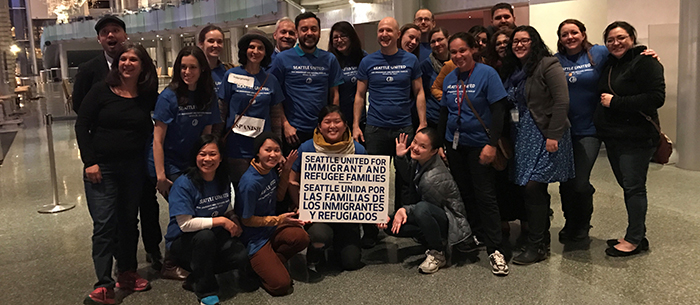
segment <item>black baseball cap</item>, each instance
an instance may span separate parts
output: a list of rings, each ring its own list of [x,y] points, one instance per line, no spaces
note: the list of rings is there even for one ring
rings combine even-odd
[[[107,25],[107,24],[112,23],[119,25],[124,31],[126,31],[126,27],[124,21],[115,15],[106,15],[101,18],[98,21],[95,26],[95,29],[98,35],[99,35],[100,30]]]

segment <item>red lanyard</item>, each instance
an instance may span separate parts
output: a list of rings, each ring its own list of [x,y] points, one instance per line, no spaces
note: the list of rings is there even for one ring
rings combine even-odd
[[[458,116],[457,118],[458,122],[458,126],[461,116],[461,106],[465,98],[469,98],[467,96],[466,84],[470,83],[469,82],[469,80],[473,71],[474,71],[474,67],[469,73],[467,79],[467,83],[465,84],[462,80],[459,80],[459,84],[457,86],[457,91],[458,111]],[[461,98],[460,96],[460,92],[459,87],[461,83],[463,90]]]

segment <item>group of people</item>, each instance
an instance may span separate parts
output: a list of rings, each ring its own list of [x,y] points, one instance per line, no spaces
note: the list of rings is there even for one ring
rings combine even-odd
[[[604,31],[605,46],[590,44],[583,22],[565,19],[557,29],[557,53],[553,55],[533,26],[516,26],[511,4],[499,3],[491,9],[492,25],[451,34],[435,24],[434,15],[426,8],[416,12],[414,22],[401,27],[393,17],[382,18],[377,27],[378,52],[366,53],[352,24],[342,21],[331,26],[328,51],[318,48],[322,21],[311,11],[277,21],[273,45],[262,33],[251,30],[238,40],[238,67],[220,62],[224,30],[211,24],[200,31],[197,46],[182,48],[174,62],[172,81],[159,95],[154,63],[142,46],[126,42],[126,24],[115,16],[105,16],[94,26],[105,54],[80,66],[74,89],[74,108],[78,115],[75,130],[83,161],[86,196],[94,226],[92,254],[98,281],[85,304],[114,304],[114,287],[136,292],[150,289],[150,284],[136,273],[139,218],[148,262],[166,278],[184,280],[183,287],[194,292],[200,304],[218,304],[219,289],[215,274],[240,269],[241,283],[259,283],[270,295],[285,295],[294,291],[286,263],[304,249],[309,270],[324,262],[327,249],[344,270],[362,269],[362,249],[376,246],[380,230],[391,236],[412,237],[426,247],[426,257],[418,271],[432,274],[448,264],[454,251],[471,252],[485,247],[493,274],[503,276],[509,273],[508,261],[526,266],[547,259],[550,249],[550,197],[547,184],[559,182],[565,223],[558,240],[566,244],[588,244],[594,189],[588,178],[603,142],[613,171],[623,191],[629,219],[625,237],[608,240],[607,256],[631,256],[650,249],[646,235],[646,172],[660,135],[652,124],[665,98],[663,69],[653,52],[637,44],[635,28],[623,21],[612,22]],[[302,153],[392,155],[396,172],[393,214],[376,224],[312,223],[298,219]],[[160,252],[161,233],[156,192],[168,200],[170,219],[165,236],[165,256]],[[508,245],[512,220],[520,220],[522,231],[515,248]],[[496,158],[511,157],[505,169],[494,167]],[[116,262],[117,280],[112,278],[113,258]]]

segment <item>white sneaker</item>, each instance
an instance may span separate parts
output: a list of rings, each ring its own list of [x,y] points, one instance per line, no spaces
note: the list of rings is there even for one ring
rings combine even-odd
[[[446,259],[444,253],[436,250],[426,250],[426,258],[423,263],[420,264],[419,269],[420,273],[431,274],[437,272],[440,268],[446,266]]]
[[[492,273],[495,275],[505,276],[509,274],[509,268],[506,261],[504,256],[498,251],[496,251],[490,255],[489,256],[489,261],[492,268]]]

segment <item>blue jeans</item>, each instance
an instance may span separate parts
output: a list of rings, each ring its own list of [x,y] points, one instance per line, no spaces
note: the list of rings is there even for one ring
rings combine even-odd
[[[567,233],[574,237],[582,237],[587,236],[593,211],[593,196],[595,189],[590,182],[590,175],[597,158],[601,145],[601,140],[594,136],[572,136],[572,140],[574,156],[575,178],[569,180],[560,184],[560,189],[562,208],[566,222],[565,226]]]
[[[86,196],[89,211],[93,221],[92,254],[96,274],[98,281],[94,287],[114,287],[115,282],[111,275],[112,271],[113,258],[117,258],[117,265],[119,272],[137,270],[137,260],[136,256],[139,234],[137,226],[139,205],[146,176],[144,158],[137,157],[125,160],[98,163],[102,176],[102,181],[98,183],[92,183],[84,177]]]
[[[605,140],[605,144],[609,161],[619,185],[623,188],[625,203],[628,215],[628,226],[624,239],[633,244],[639,244],[645,236],[646,231],[645,222],[647,207],[646,179],[650,160],[656,149],[656,147],[630,145],[629,141]]]
[[[409,136],[408,143],[412,141],[414,130],[412,126],[401,127],[397,128],[385,128],[367,124],[365,128],[364,135],[366,152],[370,155],[384,155],[394,157],[396,152],[396,140],[401,133],[405,133]],[[403,181],[397,173],[395,176],[395,192],[394,211],[402,207],[404,201],[404,197],[408,195],[409,190],[407,189],[408,183]],[[375,225],[370,224],[363,225],[365,236],[376,237],[378,230]]]

